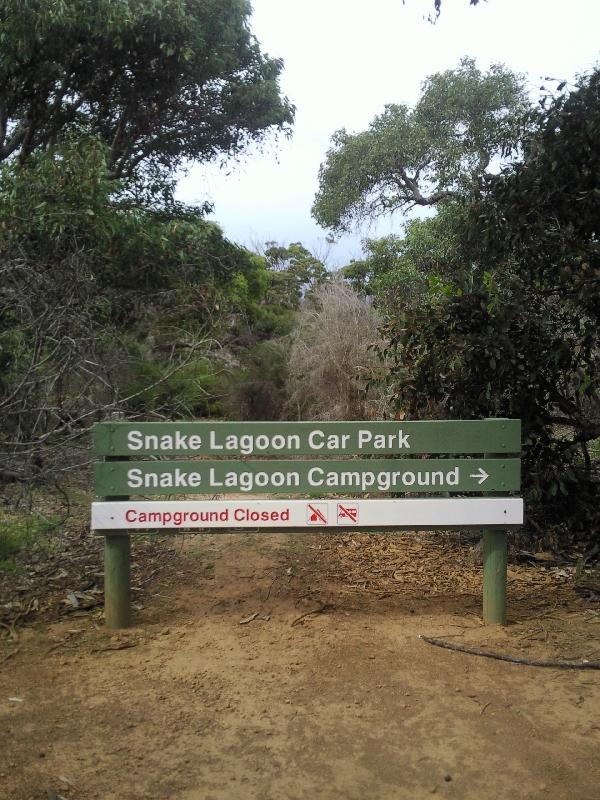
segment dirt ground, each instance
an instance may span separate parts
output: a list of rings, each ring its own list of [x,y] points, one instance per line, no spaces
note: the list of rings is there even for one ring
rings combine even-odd
[[[114,634],[104,628],[99,611],[77,612],[56,623],[39,622],[0,642],[0,797],[10,800],[65,799],[289,800],[462,798],[597,800],[600,796],[600,671],[535,668],[439,649],[418,638],[427,635],[529,658],[600,659],[600,612],[597,605],[574,593],[570,572],[524,564],[510,567],[510,624],[505,628],[484,628],[480,623],[481,569],[470,547],[445,533],[398,536],[280,535],[231,534],[178,538],[170,546],[180,552],[168,577],[152,585],[136,611],[134,628]]]

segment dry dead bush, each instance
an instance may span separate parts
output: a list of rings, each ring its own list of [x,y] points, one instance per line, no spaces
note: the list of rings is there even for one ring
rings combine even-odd
[[[9,496],[9,504],[28,497],[35,485],[61,485],[68,474],[78,476],[91,462],[89,428],[93,422],[132,413],[135,401],[177,375],[199,354],[200,344],[189,336],[181,357],[176,346],[161,360],[165,367],[156,375],[143,373],[135,384],[132,377],[140,364],[151,363],[152,351],[146,354],[137,342],[135,353],[132,348],[133,336],[126,341],[108,315],[109,300],[98,289],[85,252],[79,251],[51,267],[24,256],[4,255],[0,260],[0,493],[0,503]],[[152,412],[161,418],[158,402]]]
[[[373,347],[381,342],[378,330],[380,320],[371,305],[344,282],[340,275],[333,280],[317,288],[301,310],[292,343],[288,368],[289,415],[302,419],[353,419],[382,418],[387,406],[382,391],[368,386],[368,382],[379,374],[381,365]]]

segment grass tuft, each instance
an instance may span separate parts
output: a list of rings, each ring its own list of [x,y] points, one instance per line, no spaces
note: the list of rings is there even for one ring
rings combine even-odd
[[[36,548],[43,544],[40,538],[54,526],[54,522],[34,513],[24,513],[10,512],[0,509],[0,572],[13,573],[18,571],[18,567],[15,562],[16,557],[22,552]]]

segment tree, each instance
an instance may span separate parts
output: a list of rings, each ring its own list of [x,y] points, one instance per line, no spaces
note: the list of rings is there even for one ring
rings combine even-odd
[[[437,218],[421,223],[435,239],[452,242],[451,257],[443,269],[429,258],[441,247],[420,248],[409,241],[403,244],[401,257],[429,270],[426,289],[414,303],[386,307],[384,355],[391,367],[388,377],[398,407],[407,415],[476,418],[492,416],[518,417],[523,421],[524,464],[523,481],[530,523],[544,536],[543,522],[559,528],[566,543],[577,529],[586,535],[597,529],[599,464],[590,451],[590,443],[600,436],[600,346],[598,338],[600,319],[600,201],[596,184],[600,168],[600,72],[596,71],[567,97],[557,97],[546,112],[539,111],[537,129],[523,145],[523,160],[486,179],[481,191],[462,204],[440,229]],[[423,230],[408,228],[406,239],[422,239]]]
[[[599,223],[600,193],[597,182],[600,169],[600,69],[596,69],[592,74],[580,80],[576,90],[567,95],[557,96],[546,111],[540,112],[538,132],[525,145],[524,161],[487,180],[486,193],[473,207],[470,241],[478,254],[496,263],[515,261],[535,279],[556,286],[555,291],[582,304],[595,321],[599,321],[600,307],[596,301],[600,283],[600,227]]]
[[[377,239],[366,239],[363,243],[365,259],[353,262],[342,270],[343,275],[357,291],[373,297],[378,309],[384,317],[394,314],[402,307],[415,301],[429,280],[451,274],[462,265],[461,237],[463,233],[460,224],[469,208],[465,202],[454,201],[442,204],[433,218],[411,220],[406,224],[403,236],[393,234]]]
[[[327,268],[321,259],[314,255],[303,245],[299,241],[286,246],[272,242],[267,242],[264,252],[267,267],[270,272],[270,285],[266,298],[266,302],[297,310],[302,298],[311,294],[318,286],[326,281],[328,277]]]
[[[333,143],[319,172],[319,188],[313,207],[313,215],[322,227],[348,231],[353,223],[398,211],[404,212],[413,207],[435,206],[471,190],[495,158],[509,156],[516,148],[527,125],[529,108],[521,77],[496,64],[485,74],[478,70],[473,60],[464,58],[457,69],[431,75],[425,82],[420,99],[413,110],[405,105],[387,105],[383,114],[374,119],[366,132],[351,134],[342,129],[334,134]]]
[[[99,137],[107,145],[109,175],[118,178],[144,175],[151,188],[164,189],[164,175],[171,174],[185,159],[207,161],[219,155],[237,155],[249,141],[261,141],[269,130],[288,130],[294,110],[277,85],[283,62],[265,55],[249,29],[250,4],[245,0],[93,0],[68,0],[49,4],[43,0],[0,0],[0,161],[16,157],[24,163],[34,152],[83,133]]]
[[[553,357],[558,375],[551,376],[543,387],[549,408],[546,415],[549,422],[566,427],[570,434],[562,440],[562,448],[581,450],[588,475],[592,467],[587,444],[600,436],[600,346],[598,336],[600,324],[600,195],[598,187],[600,168],[600,73],[599,69],[580,81],[578,88],[569,95],[556,98],[541,119],[540,131],[526,144],[524,161],[490,179],[485,196],[472,207],[468,237],[470,255],[494,269],[510,263],[520,277],[540,294],[564,322],[564,329],[555,337]]]

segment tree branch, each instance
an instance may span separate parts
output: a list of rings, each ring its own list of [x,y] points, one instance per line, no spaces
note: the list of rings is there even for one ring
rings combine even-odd
[[[407,190],[410,195],[406,200],[414,205],[425,206],[434,205],[446,199],[450,199],[455,196],[455,193],[448,190],[440,190],[427,197],[421,191],[418,182],[418,177],[422,168],[418,168],[413,178],[408,174],[404,165],[397,160],[395,166],[400,177],[399,183],[401,187]]]
[[[493,659],[519,664],[538,667],[566,669],[592,669],[596,670],[600,669],[600,661],[569,661],[562,659],[549,660],[535,659],[529,659],[498,653],[488,651],[472,646],[457,644],[434,638],[420,635],[419,638],[426,643],[439,647],[450,650]]]
[[[27,125],[25,119],[21,124],[16,127],[9,140],[0,150],[0,160],[5,160],[17,150],[20,146],[27,133],[29,125]]]

